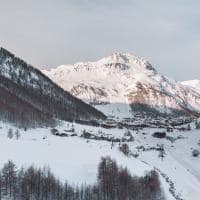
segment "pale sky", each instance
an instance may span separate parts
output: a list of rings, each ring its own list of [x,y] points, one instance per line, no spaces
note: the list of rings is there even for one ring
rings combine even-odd
[[[177,80],[200,79],[200,66],[199,62],[200,52],[200,0],[169,0],[165,1],[159,0],[15,0],[0,0],[0,45],[14,53],[36,67],[45,68],[55,67],[64,64],[70,64],[81,61],[94,61],[116,52],[132,53],[139,56],[147,58],[160,73],[176,79]]]

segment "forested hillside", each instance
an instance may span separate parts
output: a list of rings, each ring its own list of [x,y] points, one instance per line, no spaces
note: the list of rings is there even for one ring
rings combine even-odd
[[[91,120],[104,119],[105,117],[102,113],[78,99],[74,97],[70,94],[62,89],[54,83],[48,78],[35,68],[29,65],[22,60],[14,56],[13,54],[2,48],[0,50],[0,96],[1,94],[0,103],[0,116],[2,120],[8,121],[12,122],[21,126],[30,126],[53,125],[56,119],[67,120],[65,121],[82,120]]]

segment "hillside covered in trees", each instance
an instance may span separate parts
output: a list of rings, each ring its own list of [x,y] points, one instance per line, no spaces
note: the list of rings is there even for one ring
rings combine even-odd
[[[45,125],[52,125],[55,123],[55,119],[66,120],[64,121],[83,120],[93,120],[104,119],[105,117],[102,113],[78,99],[74,97],[70,94],[62,89],[54,83],[48,78],[35,68],[29,65],[22,60],[14,56],[13,54],[2,48],[0,50],[0,116],[1,120],[5,120],[24,127],[33,127]]]

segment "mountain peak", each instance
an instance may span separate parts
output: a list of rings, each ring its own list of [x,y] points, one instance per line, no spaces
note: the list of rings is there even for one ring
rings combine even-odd
[[[123,118],[129,118],[138,113],[140,116],[141,111],[149,113],[149,117],[152,113],[152,109],[161,115],[165,114],[170,116],[174,115],[178,116],[185,115],[199,115],[200,111],[199,104],[200,106],[199,94],[172,80],[158,73],[147,60],[131,54],[125,53],[115,53],[96,62],[91,62],[81,63],[56,69],[49,71],[45,71],[43,72],[58,84],[64,89],[88,103],[89,102],[102,112],[108,116],[117,116]]]
[[[100,59],[97,63],[105,65],[112,64],[121,64],[123,67],[124,70],[124,65],[130,66],[126,68],[128,68],[134,65],[136,65],[140,67],[144,68],[148,70],[156,71],[152,66],[149,61],[148,61],[145,59],[129,53],[126,53],[116,52],[107,57]]]

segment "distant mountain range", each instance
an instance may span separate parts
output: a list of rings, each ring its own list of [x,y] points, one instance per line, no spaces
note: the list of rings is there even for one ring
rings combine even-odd
[[[156,117],[161,116],[165,117],[200,116],[200,90],[198,89],[200,80],[197,84],[189,84],[192,82],[185,82],[181,83],[166,77],[159,74],[157,70],[146,60],[130,54],[115,53],[112,55],[104,58],[96,62],[77,63],[73,65],[64,65],[48,70],[41,71],[59,85],[66,91],[68,91],[72,94],[90,104],[110,117],[117,118],[131,118],[135,116],[148,117]]]
[[[6,121],[25,127],[31,127],[48,125],[52,125],[56,123],[57,119],[62,120],[70,121],[77,120],[94,120],[105,119],[105,115],[91,106],[78,99],[62,89],[37,69],[29,65],[22,60],[16,57],[11,53],[2,47],[0,50],[0,119]]]

